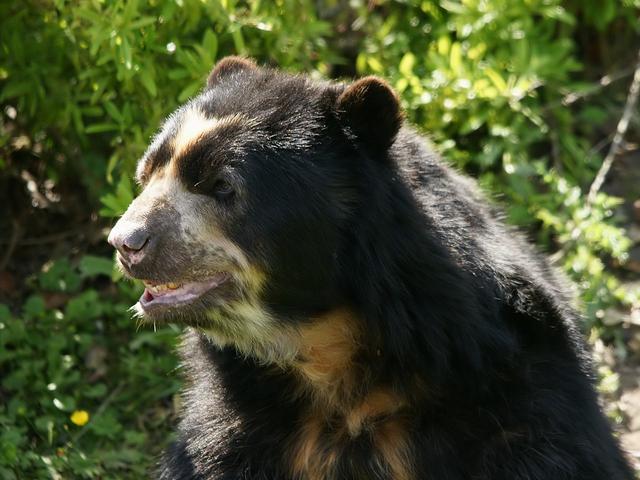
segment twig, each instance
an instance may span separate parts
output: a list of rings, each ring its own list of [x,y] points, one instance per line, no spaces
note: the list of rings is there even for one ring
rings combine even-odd
[[[78,228],[70,231],[51,234],[36,238],[29,238],[22,241],[20,243],[21,246],[33,246],[56,242],[64,239],[70,237],[74,236],[81,232]]]
[[[587,205],[591,205],[594,201],[617,155],[624,140],[624,136],[628,128],[629,122],[634,111],[640,91],[640,51],[638,51],[638,58],[632,83],[631,84],[622,116],[617,124],[616,132],[608,152],[589,190],[587,198]]]
[[[100,416],[109,405],[120,392],[124,386],[124,382],[120,382],[109,395],[101,404],[92,416],[90,422],[95,420],[96,418]],[[72,437],[72,442],[75,443],[88,431],[87,427],[91,424],[89,423],[83,427],[76,435]]]
[[[20,235],[20,225],[16,220],[12,220],[12,232],[8,242],[7,241],[7,246],[0,262],[0,272],[4,270],[8,263],[15,249],[18,239]]]
[[[615,133],[612,132],[602,139],[595,145],[590,149],[586,156],[587,160],[589,160],[596,154],[601,150],[611,141],[615,134]]]
[[[48,235],[44,235],[39,237],[27,238],[18,242],[18,246],[33,246],[56,242],[64,239],[70,237],[84,233],[89,225],[85,225],[73,229],[68,231],[53,233]],[[10,239],[9,241],[0,241],[0,245],[6,244],[10,243]]]
[[[549,103],[543,107],[543,111],[548,111],[558,107],[571,105],[577,101],[590,96],[598,92],[604,88],[619,80],[623,79],[634,73],[634,69],[629,68],[612,74],[608,74],[600,78],[600,80],[590,88],[582,92],[571,92],[563,96],[560,100]]]

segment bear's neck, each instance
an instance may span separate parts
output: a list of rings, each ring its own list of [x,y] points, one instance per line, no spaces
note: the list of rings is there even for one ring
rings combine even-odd
[[[290,468],[294,478],[328,478],[333,470],[335,462],[348,451],[349,446],[368,438],[372,440],[375,453],[393,474],[393,478],[402,479],[409,477],[407,463],[402,461],[409,447],[409,427],[406,413],[410,408],[408,397],[403,386],[391,383],[383,374],[383,351],[372,345],[363,320],[351,309],[339,308],[315,318],[298,329],[298,355],[283,373],[293,375],[293,382],[297,389],[296,395],[302,406],[298,422],[300,426],[290,439]]]
[[[292,478],[342,478],[338,472],[345,459],[353,459],[353,448],[362,448],[372,452],[376,459],[375,472],[392,472],[392,478],[402,480],[412,478],[410,465],[406,460],[411,447],[411,436],[410,413],[416,397],[409,394],[412,387],[394,381],[386,374],[385,353],[376,347],[360,315],[350,308],[336,308],[298,323],[295,329],[287,332],[288,341],[295,342],[296,354],[285,363],[266,362],[264,358],[252,357],[231,346],[221,348],[202,331],[187,334],[182,352],[185,369],[191,380],[186,399],[201,398],[211,399],[202,412],[221,412],[244,423],[246,430],[254,433],[241,440],[248,443],[264,434],[278,439],[271,454],[281,457],[280,463]],[[223,397],[214,393],[221,389],[227,394]],[[201,424],[206,415],[194,421]]]
[[[308,399],[313,408],[329,415],[338,414],[348,416],[352,414],[356,416],[363,415],[366,409],[393,411],[401,405],[400,395],[392,392],[390,385],[385,386],[380,374],[381,350],[371,343],[365,330],[366,326],[352,309],[338,308],[315,318],[297,329],[297,354],[294,360],[285,368],[296,377],[299,385],[299,395]],[[368,400],[374,400],[377,406],[367,405]]]

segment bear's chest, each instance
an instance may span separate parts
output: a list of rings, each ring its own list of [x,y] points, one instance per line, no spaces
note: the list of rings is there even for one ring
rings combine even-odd
[[[356,479],[385,478],[397,480],[410,480],[415,478],[412,472],[412,451],[408,416],[402,413],[402,402],[389,392],[377,391],[367,396],[360,404],[346,412],[329,416],[321,410],[311,410],[303,416],[296,430],[292,433],[286,455],[287,469],[294,479],[322,480],[351,478]]]

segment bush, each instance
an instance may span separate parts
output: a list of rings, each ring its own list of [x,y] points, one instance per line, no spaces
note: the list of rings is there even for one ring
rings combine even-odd
[[[0,416],[0,475],[3,479],[20,478],[57,478],[61,475],[76,478],[142,478],[168,438],[166,429],[173,411],[171,400],[178,387],[178,379],[171,373],[177,363],[173,351],[175,336],[172,329],[130,335],[131,321],[127,310],[142,290],[121,281],[117,287],[104,288],[110,278],[113,267],[112,260],[85,255],[75,267],[63,259],[47,264],[41,273],[32,279],[34,291],[43,292],[30,295],[15,315],[4,305],[0,305],[0,370],[2,374]]]
[[[592,146],[611,131],[622,102],[626,82],[614,82],[603,95],[596,81],[603,73],[618,72],[618,79],[627,78],[635,53],[627,48],[640,32],[637,16],[640,1],[473,0],[369,2],[365,0],[326,2],[291,0],[244,2],[232,0],[76,1],[30,0],[0,4],[0,100],[4,114],[0,128],[0,200],[11,207],[0,221],[0,230],[9,231],[19,210],[31,212],[32,205],[16,204],[16,187],[28,177],[31,187],[68,211],[65,194],[80,198],[80,207],[108,218],[120,215],[136,192],[130,180],[134,165],[164,116],[201,89],[212,64],[226,54],[241,54],[294,71],[333,77],[374,73],[388,78],[400,94],[408,117],[457,166],[478,177],[483,187],[504,207],[509,221],[528,231],[577,283],[586,314],[585,326],[593,335],[619,339],[620,330],[602,325],[602,310],[635,299],[612,275],[610,264],[625,262],[629,241],[616,223],[615,208],[619,201],[602,193],[589,205],[584,195],[603,158]],[[166,444],[177,383],[172,352],[174,329],[134,333],[126,308],[134,301],[137,286],[109,283],[112,263],[101,246],[91,248],[102,257],[64,254],[43,265],[33,265],[23,297],[0,308],[0,474],[3,478],[76,477],[141,477],[152,465],[154,455]]]

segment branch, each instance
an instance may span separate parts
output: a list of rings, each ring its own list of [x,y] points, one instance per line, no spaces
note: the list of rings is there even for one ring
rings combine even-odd
[[[605,75],[594,85],[582,92],[570,92],[565,95],[559,100],[549,103],[543,107],[543,111],[546,112],[561,106],[564,107],[568,106],[580,100],[591,96],[597,93],[604,88],[634,73],[634,68],[628,68],[620,71]]]
[[[91,421],[93,421],[101,415],[104,411],[120,392],[124,386],[124,382],[120,382],[112,391],[108,396],[101,404],[96,411],[92,415]],[[72,437],[72,443],[75,444],[88,430],[89,422],[84,426],[74,435]]]
[[[587,198],[587,205],[593,204],[598,193],[603,184],[608,173],[620,149],[620,147],[624,141],[624,137],[628,128],[629,122],[633,113],[638,100],[638,96],[640,92],[640,50],[639,52],[633,80],[630,87],[622,116],[618,123],[615,135],[608,152],[589,190]]]
[[[17,220],[14,219],[12,222],[12,232],[7,244],[5,251],[0,260],[0,272],[2,272],[8,264],[15,249],[18,240],[21,234],[21,230],[20,225]]]

